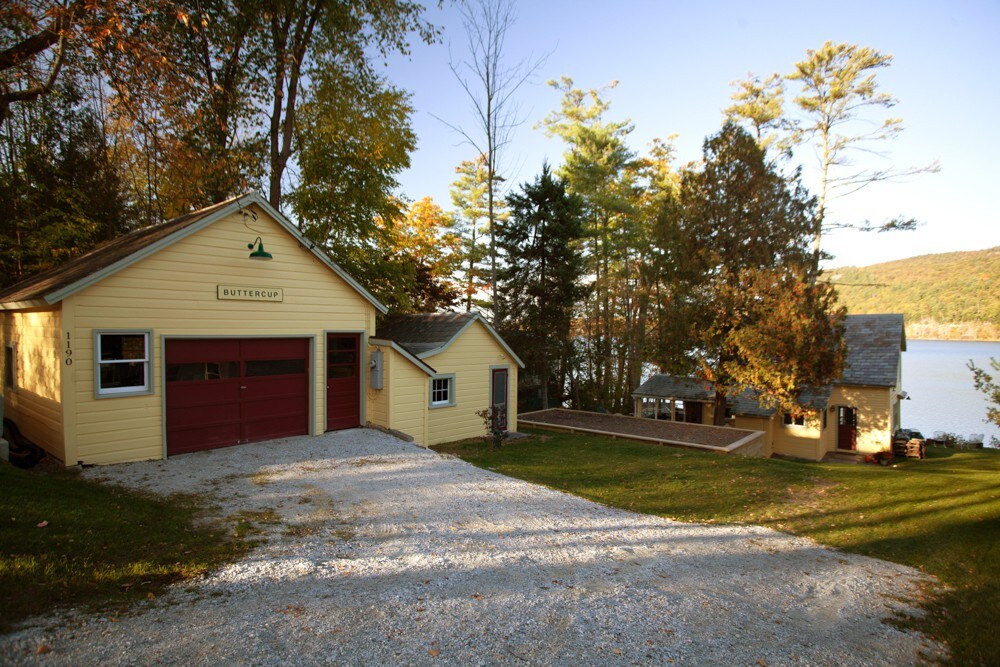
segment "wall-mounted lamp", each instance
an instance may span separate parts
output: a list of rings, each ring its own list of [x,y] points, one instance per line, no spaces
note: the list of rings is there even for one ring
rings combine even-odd
[[[261,237],[257,237],[255,241],[247,245],[247,248],[254,251],[249,254],[249,258],[255,260],[269,260],[273,259],[272,255],[266,252],[263,246]],[[254,249],[255,244],[258,246]]]

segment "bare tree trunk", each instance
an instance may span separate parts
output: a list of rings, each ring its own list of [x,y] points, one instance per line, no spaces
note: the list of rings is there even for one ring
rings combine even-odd
[[[726,415],[727,397],[726,391],[723,388],[716,386],[713,403],[713,425],[718,426],[725,426],[727,423]]]
[[[308,3],[287,8],[288,13],[280,17],[275,13],[272,17],[272,41],[275,70],[271,118],[269,131],[270,147],[269,202],[275,209],[280,210],[282,193],[281,189],[283,176],[292,153],[296,114],[297,95],[306,53],[311,43],[314,29],[326,6],[325,0],[315,0],[315,4],[310,7]],[[294,22],[294,30],[289,44],[289,34]],[[290,15],[298,9],[297,16]]]
[[[543,374],[541,380],[541,406],[543,410],[548,409],[549,405],[549,401],[548,380],[551,370],[547,354],[543,355],[542,364]]]
[[[512,66],[505,65],[503,56],[507,34],[515,23],[516,13],[512,0],[473,0],[462,4],[463,24],[467,34],[468,60],[460,64],[451,63],[450,68],[472,103],[476,112],[478,127],[476,131],[467,130],[445,121],[441,121],[463,136],[470,145],[486,157],[490,264],[490,297],[495,310],[497,274],[496,232],[497,220],[496,206],[501,154],[505,146],[510,142],[512,133],[524,120],[518,116],[513,94],[544,64],[545,58],[530,62],[523,60]],[[493,325],[503,327],[498,319]]]

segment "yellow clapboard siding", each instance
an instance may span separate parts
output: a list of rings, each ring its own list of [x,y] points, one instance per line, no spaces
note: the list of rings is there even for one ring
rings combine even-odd
[[[80,460],[90,464],[96,464],[100,465],[158,459],[162,458],[162,447],[150,438],[144,444],[136,442],[128,443],[116,443],[111,447],[106,448],[96,447],[87,447],[80,452]]]
[[[73,392],[77,414],[88,416],[80,422],[76,436],[79,458],[86,462],[103,463],[161,457],[163,428],[162,399],[163,336],[245,337],[290,336],[313,339],[314,353],[309,364],[313,379],[311,432],[320,434],[325,428],[324,331],[370,332],[376,308],[359,293],[301,247],[292,235],[259,209],[253,232],[245,228],[241,215],[228,216],[65,299],[75,314],[72,329],[75,359]],[[152,396],[94,398],[93,337],[95,328],[152,330],[153,392]],[[282,288],[283,302],[230,301],[217,299],[216,285],[245,285]],[[274,259],[265,263],[249,260],[246,245],[259,235]],[[127,438],[109,439],[120,419],[128,422]]]
[[[829,401],[830,406],[842,405],[857,408],[857,452],[870,453],[891,449],[891,403],[892,391],[888,388],[852,386],[835,386]],[[829,415],[829,439],[825,444],[828,451],[836,450],[837,412],[832,410]]]
[[[82,457],[95,451],[95,447],[103,452],[109,444],[111,448],[120,447],[127,447],[148,449],[153,448],[162,448],[160,429],[155,427],[144,426],[140,427],[134,427],[127,430],[121,429],[110,431],[91,431],[82,428],[78,430],[78,435],[86,434],[92,436],[100,437],[101,443],[94,443],[78,448]]]
[[[767,457],[772,456],[774,445],[772,431],[772,419],[761,417],[739,416],[735,416],[733,423],[733,428],[758,431],[764,432],[762,456]]]
[[[481,418],[474,413],[487,407],[489,403],[490,366],[507,366],[509,371],[508,384],[508,428],[515,431],[517,427],[516,398],[517,365],[480,322],[475,322],[445,351],[426,360],[441,374],[456,374],[456,406],[428,410],[428,445],[484,435],[485,428]],[[429,383],[425,381],[424,400],[429,396]]]
[[[369,389],[367,396],[367,418],[371,423],[386,428],[391,428],[389,418],[390,382],[392,367],[391,348],[382,346],[371,346],[369,350],[382,350],[382,389]]]
[[[392,388],[390,411],[390,422],[393,428],[412,436],[418,444],[424,445],[428,444],[427,430],[428,426],[427,409],[428,393],[428,375],[397,353],[393,352],[394,358],[393,365]]]
[[[3,343],[15,345],[16,389],[4,388],[5,416],[13,420],[24,435],[41,446],[53,456],[65,462],[66,455],[62,424],[62,386],[61,312],[58,306],[50,309],[1,313]],[[0,358],[0,363],[4,362],[6,355]]]
[[[815,414],[807,414],[804,426],[784,425],[781,412],[772,417],[773,425],[773,452],[802,459],[818,460],[825,454],[821,442],[821,427],[820,416]]]

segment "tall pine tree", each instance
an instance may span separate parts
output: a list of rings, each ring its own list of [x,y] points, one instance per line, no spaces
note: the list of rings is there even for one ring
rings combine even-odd
[[[525,361],[526,371],[522,376],[528,383],[533,379],[541,385],[541,408],[549,408],[549,387],[555,385],[560,393],[565,387],[566,373],[572,353],[572,322],[575,310],[586,291],[580,282],[585,267],[578,246],[583,229],[581,200],[568,192],[565,182],[553,177],[547,163],[534,183],[525,183],[519,192],[508,195],[510,218],[507,225],[497,230],[497,241],[506,261],[498,275],[497,306],[499,319],[504,323],[504,334]]]

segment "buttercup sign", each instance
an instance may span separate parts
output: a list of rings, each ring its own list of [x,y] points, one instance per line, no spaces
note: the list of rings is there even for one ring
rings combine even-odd
[[[221,300],[236,300],[269,301],[279,302],[283,301],[283,291],[281,288],[267,287],[248,287],[225,285],[217,285],[217,298]]]

